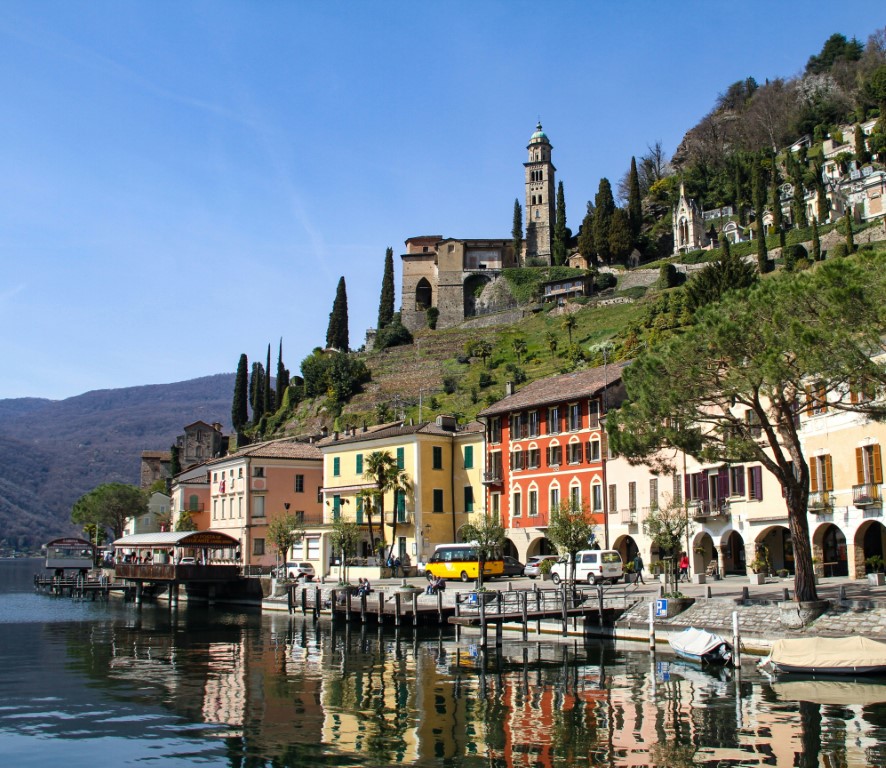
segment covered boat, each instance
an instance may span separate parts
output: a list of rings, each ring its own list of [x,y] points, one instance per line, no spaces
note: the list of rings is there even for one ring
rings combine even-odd
[[[767,666],[777,673],[847,675],[886,674],[886,644],[861,636],[852,636],[841,638],[830,638],[816,637],[778,640],[774,642],[769,656],[760,662],[760,666]]]
[[[690,627],[670,638],[669,643],[676,654],[681,658],[700,663],[721,664],[729,664],[732,659],[732,646],[718,635],[703,630]]]
[[[886,703],[886,684],[881,683],[834,679],[826,680],[801,680],[789,679],[785,681],[773,682],[770,686],[778,698],[785,701],[803,701],[825,705],[850,706],[867,706],[875,704]]]

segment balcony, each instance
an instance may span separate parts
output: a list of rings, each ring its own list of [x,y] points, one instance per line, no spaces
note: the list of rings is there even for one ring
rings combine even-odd
[[[630,509],[622,509],[620,512],[620,523],[626,525],[638,525],[638,512],[636,508],[632,508]]]
[[[809,496],[808,507],[808,511],[818,514],[827,514],[833,512],[833,497],[831,491],[819,491],[815,492],[811,492]]]
[[[853,486],[853,502],[854,506],[862,508],[867,507],[882,506],[881,485],[872,483],[866,483]]]
[[[493,486],[499,486],[503,484],[502,473],[502,469],[500,468],[493,468],[492,470],[484,472],[483,479],[484,485]]]
[[[412,514],[408,511],[402,511],[398,512],[385,512],[385,524],[390,526],[394,525],[395,517],[397,525],[407,524],[411,524],[412,520]]]
[[[724,500],[689,500],[688,505],[689,514],[697,521],[715,518],[724,518],[728,516],[730,512],[729,503]]]

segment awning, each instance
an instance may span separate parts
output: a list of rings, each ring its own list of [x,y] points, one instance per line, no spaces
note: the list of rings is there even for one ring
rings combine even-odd
[[[186,547],[235,548],[240,546],[240,541],[226,534],[216,531],[181,531],[179,532],[164,532],[137,534],[123,537],[114,541],[114,547],[139,548],[145,548],[156,547],[160,548],[177,547]]]

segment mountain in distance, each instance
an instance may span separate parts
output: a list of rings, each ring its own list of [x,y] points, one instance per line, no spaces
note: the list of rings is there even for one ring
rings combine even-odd
[[[235,373],[213,375],[182,382],[95,391],[58,401],[34,398],[0,399],[0,537],[16,547],[38,546],[55,536],[78,533],[70,520],[70,510],[76,499],[96,486],[108,482],[139,483],[140,453],[145,450],[168,450],[185,425],[195,421],[220,422],[228,432]]]

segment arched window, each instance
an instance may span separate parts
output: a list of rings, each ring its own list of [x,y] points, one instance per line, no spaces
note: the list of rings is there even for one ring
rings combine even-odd
[[[419,281],[416,287],[415,298],[416,305],[415,307],[417,311],[422,311],[427,309],[432,306],[432,289],[430,284],[427,279],[423,277]]]

